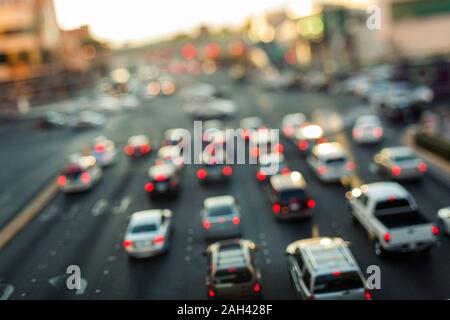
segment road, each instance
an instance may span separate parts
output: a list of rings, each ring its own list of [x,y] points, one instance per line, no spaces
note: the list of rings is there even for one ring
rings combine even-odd
[[[207,245],[201,236],[200,211],[204,197],[229,194],[236,198],[242,210],[243,237],[254,240],[261,246],[257,259],[262,270],[264,299],[293,299],[295,296],[288,278],[284,249],[289,242],[315,235],[342,237],[352,243],[351,249],[364,272],[369,265],[379,265],[381,269],[381,290],[373,292],[374,299],[446,299],[450,297],[450,278],[448,274],[450,245],[450,239],[440,235],[438,244],[429,256],[405,255],[384,260],[375,255],[364,231],[351,223],[344,195],[346,190],[342,185],[323,185],[313,175],[292,145],[285,141],[286,156],[292,168],[303,173],[317,202],[313,219],[284,222],[275,221],[264,192],[257,184],[255,177],[256,167],[249,165],[236,165],[231,184],[201,187],[195,176],[194,166],[187,165],[182,184],[183,188],[180,198],[167,202],[152,202],[143,191],[146,173],[153,157],[139,161],[131,161],[122,155],[118,164],[108,169],[99,185],[90,192],[78,195],[58,195],[11,243],[0,252],[0,296],[11,299],[206,299],[205,282],[206,262],[203,253]],[[5,128],[0,133],[2,171],[0,177],[3,187],[0,196],[0,201],[5,213],[0,219],[7,219],[6,214],[21,208],[49,181],[54,178],[70,152],[76,151],[100,133],[113,139],[121,150],[129,135],[147,133],[157,145],[164,130],[173,127],[193,128],[192,120],[182,112],[182,101],[178,94],[145,102],[135,110],[110,116],[106,126],[100,130],[75,133],[69,129],[42,131],[28,124]],[[381,147],[360,147],[351,142],[350,125],[357,115],[368,112],[368,108],[360,101],[352,98],[312,92],[267,92],[253,85],[235,85],[220,72],[206,79],[212,83],[226,86],[239,107],[238,116],[228,124],[237,128],[239,119],[245,116],[261,116],[270,127],[278,128],[284,114],[302,111],[334,134],[334,138],[343,143],[355,157],[360,178],[366,182],[380,181],[379,177],[368,166],[374,153]],[[131,214],[138,210],[164,207],[173,210],[175,233],[170,251],[165,255],[141,261],[129,261],[121,246],[126,225]],[[420,182],[403,184],[414,196],[424,213],[433,221],[439,208],[449,205],[449,190],[434,177],[428,175]],[[65,272],[69,265],[79,265],[85,286],[79,292],[69,291],[65,285]],[[401,145],[405,127],[388,125],[384,146]],[[203,80],[198,78],[190,78],[185,83]]]

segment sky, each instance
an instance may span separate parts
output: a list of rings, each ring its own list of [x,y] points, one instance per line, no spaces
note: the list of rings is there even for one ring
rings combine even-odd
[[[59,22],[62,28],[66,29],[75,28],[84,24],[90,25],[93,33],[96,37],[119,44],[126,42],[137,42],[159,38],[173,34],[178,31],[189,30],[204,23],[216,26],[229,25],[239,25],[250,15],[286,4],[289,0],[157,0],[54,0]]]

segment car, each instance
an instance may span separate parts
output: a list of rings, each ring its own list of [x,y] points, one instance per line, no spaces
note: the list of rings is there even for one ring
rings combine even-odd
[[[441,225],[443,233],[449,236],[450,236],[450,206],[448,207],[446,207],[439,210],[437,216],[438,214],[438,220],[440,225]]]
[[[102,167],[106,167],[113,164],[117,161],[118,157],[118,153],[115,145],[113,141],[103,136],[100,136],[95,139],[91,150],[91,154],[95,157],[97,161]]]
[[[185,129],[181,128],[172,128],[174,129],[169,129],[164,132],[164,135],[163,140],[161,144],[163,146],[177,146],[177,145],[181,147],[185,145],[184,144],[183,138],[185,134]]]
[[[236,203],[234,197],[226,195],[228,196],[219,196],[207,198],[204,201],[201,216],[204,238],[207,239],[219,239],[239,237],[242,233],[241,224],[241,217],[240,210]]]
[[[100,127],[104,125],[106,121],[104,116],[101,114],[97,112],[91,111],[82,111],[78,116],[71,125],[74,129],[83,129],[96,128]]]
[[[351,176],[356,168],[355,162],[351,161],[349,156],[341,144],[334,142],[328,142],[326,143],[322,143],[314,146],[311,152],[307,158],[307,162],[309,166],[319,179],[323,182],[339,182],[344,177]]]
[[[298,298],[306,300],[372,300],[371,294],[367,288],[368,287],[356,260],[348,247],[348,243],[341,238],[333,237],[315,237],[317,238],[304,239],[296,241],[288,245],[285,252],[287,256],[289,274],[293,287]]]
[[[378,116],[374,115],[364,115],[357,118],[354,124],[352,131],[352,135],[355,142],[361,144],[378,143],[382,140],[384,132],[381,122]]]
[[[262,298],[262,289],[261,282],[262,278],[260,270],[256,263],[256,251],[259,249],[253,241],[242,239],[232,239],[218,242],[211,244],[207,249],[205,254],[208,262],[208,267],[206,279],[207,299],[235,299]]]
[[[164,196],[175,196],[179,194],[181,186],[181,180],[176,168],[173,164],[163,164],[161,165],[154,165],[149,168],[148,173],[148,180],[144,187],[145,191],[153,198]]]
[[[60,190],[66,194],[87,191],[93,188],[102,176],[102,169],[97,163],[96,158],[92,156],[85,156],[77,154],[71,156],[68,164],[64,166],[64,167],[57,179],[57,184]]]
[[[53,111],[50,111],[45,113],[40,122],[40,125],[44,128],[60,128],[64,127],[69,124],[69,120],[67,115],[65,113]]]
[[[308,218],[312,216],[312,210],[316,205],[316,201],[309,196],[307,184],[301,173],[297,171],[294,171],[288,174],[282,174],[271,176],[267,192],[274,216],[277,219],[304,218]]]
[[[383,149],[375,155],[373,159],[376,170],[381,174],[395,180],[420,179],[426,172],[428,167],[426,162],[418,157],[411,148],[402,146],[397,147],[391,147]]]
[[[173,214],[171,210],[165,209],[155,209],[151,210],[148,210],[136,212],[132,214],[124,237],[123,244],[124,249],[130,258],[145,258],[152,257],[165,252],[169,249],[172,234],[172,223],[171,223]]]
[[[274,153],[284,153],[284,146],[280,143],[278,134],[276,130],[266,129],[260,129],[255,132],[250,138],[249,143],[250,156],[254,158],[254,159],[258,159],[261,155],[265,154]]]
[[[124,148],[124,153],[130,157],[140,157],[148,155],[151,151],[152,150],[151,145],[149,139],[146,135],[136,135],[129,138],[127,144]]]
[[[296,130],[293,136],[293,139],[299,151],[303,155],[307,155],[314,146],[321,143],[326,142],[326,137],[325,139],[323,129],[319,125],[310,123],[306,123]]]
[[[218,182],[220,181],[228,182],[234,172],[232,166],[227,164],[226,157],[222,155],[217,154],[213,155],[206,151],[201,154],[200,160],[200,164],[196,172],[196,175],[200,183]]]
[[[269,154],[265,154],[260,156],[258,160],[259,163],[258,168],[256,175],[257,181],[264,183],[268,183],[271,177],[278,174],[287,174],[291,171],[288,167],[285,161],[283,154],[275,153],[271,153]]]
[[[292,138],[297,130],[298,129],[306,122],[306,116],[302,113],[294,113],[292,114],[288,114],[283,117],[281,125],[281,129],[283,134],[286,138]]]
[[[357,221],[366,231],[373,245],[374,251],[377,256],[384,257],[389,253],[400,252],[428,252],[436,243],[436,237],[439,232],[439,228],[428,220],[420,211],[416,202],[410,193],[398,183],[394,182],[376,182],[356,188],[346,194],[348,201],[351,216],[356,225]]]
[[[169,164],[174,165],[176,169],[178,172],[182,172],[184,168],[184,160],[182,155],[181,154],[182,150],[178,146],[168,145],[169,146],[164,146],[159,149],[157,155],[155,162],[156,165],[165,164]]]
[[[243,118],[240,122],[241,136],[244,140],[245,141],[249,141],[250,138],[253,132],[258,130],[260,129],[264,129],[265,127],[263,120],[259,117],[246,117],[248,118]]]

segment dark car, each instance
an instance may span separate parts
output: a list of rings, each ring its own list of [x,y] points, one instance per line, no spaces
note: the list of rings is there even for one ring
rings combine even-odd
[[[145,185],[145,191],[153,198],[158,197],[171,196],[175,196],[179,194],[180,190],[180,177],[177,171],[175,166],[170,164],[162,164],[160,165],[155,165],[151,167],[148,172],[148,181]]]

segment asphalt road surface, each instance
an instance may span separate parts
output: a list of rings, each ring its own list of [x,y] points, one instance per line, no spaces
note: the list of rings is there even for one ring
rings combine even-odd
[[[374,299],[450,299],[450,239],[440,234],[438,244],[427,257],[418,254],[398,256],[383,260],[375,255],[364,230],[360,227],[352,225],[344,196],[346,189],[340,185],[326,185],[319,182],[292,145],[285,141],[287,159],[292,168],[303,173],[317,202],[313,218],[309,220],[276,222],[264,192],[258,185],[255,177],[256,167],[249,165],[235,166],[231,183],[223,185],[200,186],[195,175],[195,167],[187,165],[183,176],[182,191],[179,199],[163,202],[152,202],[144,192],[146,173],[154,155],[147,159],[131,161],[122,154],[116,166],[106,169],[102,180],[91,192],[77,195],[60,194],[7,246],[0,253],[0,297],[11,299],[205,299],[206,260],[202,254],[207,246],[201,234],[200,211],[204,197],[229,194],[236,198],[242,210],[243,238],[252,239],[261,246],[257,259],[262,271],[263,296],[267,299],[295,299],[288,275],[284,250],[286,245],[295,240],[311,237],[313,232],[322,236],[340,236],[352,243],[351,249],[364,272],[369,265],[379,265],[381,269],[381,289],[373,292]],[[176,127],[193,128],[192,120],[182,110],[182,101],[178,94],[146,102],[135,110],[110,116],[106,125],[102,129],[77,133],[69,129],[41,130],[27,123],[4,128],[0,131],[1,154],[0,199],[3,214],[0,219],[9,219],[8,213],[16,212],[35,196],[46,183],[55,177],[70,152],[77,151],[101,133],[115,141],[121,151],[129,135],[147,133],[155,145],[159,142],[165,129]],[[350,126],[356,116],[371,111],[362,102],[351,98],[311,92],[268,92],[253,85],[234,85],[222,72],[208,78],[211,83],[227,87],[239,109],[237,117],[229,122],[229,126],[238,128],[239,119],[246,116],[261,116],[270,127],[278,128],[284,114],[301,111],[319,123],[350,150],[357,162],[359,177],[366,182],[383,180],[369,168],[372,157],[381,147],[401,144],[405,126],[386,126],[386,138],[380,147],[360,147],[351,142]],[[170,251],[165,255],[140,261],[130,261],[121,246],[127,221],[133,212],[151,208],[170,208],[174,213],[175,232]],[[437,209],[449,205],[449,190],[435,177],[427,174],[422,181],[403,184],[416,199],[423,212],[435,222]],[[66,268],[70,265],[80,265],[83,284],[81,291],[71,291],[65,286]],[[190,78],[185,82],[199,82],[200,78]]]

